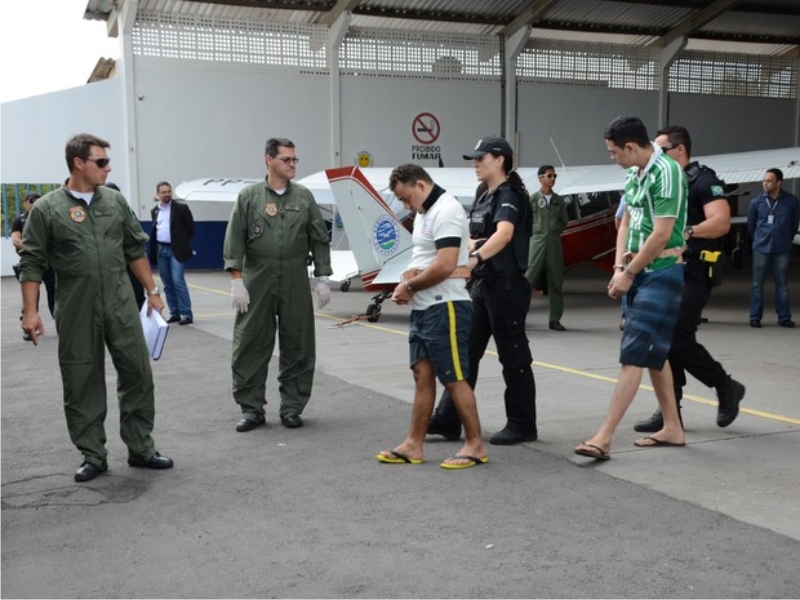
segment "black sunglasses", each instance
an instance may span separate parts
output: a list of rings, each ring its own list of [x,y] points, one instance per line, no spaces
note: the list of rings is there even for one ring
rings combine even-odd
[[[97,166],[99,168],[104,168],[110,163],[110,159],[108,158],[100,158],[96,159],[90,158],[86,158],[82,160],[94,162]]]
[[[671,144],[673,145],[661,146],[661,150],[664,152],[677,148],[680,144]]]

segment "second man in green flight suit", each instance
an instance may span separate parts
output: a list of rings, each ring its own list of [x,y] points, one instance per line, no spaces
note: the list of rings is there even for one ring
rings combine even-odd
[[[266,143],[265,160],[268,170],[266,180],[243,188],[236,201],[227,228],[224,245],[224,268],[232,274],[232,304],[237,310],[233,338],[232,370],[234,399],[240,406],[243,418],[237,423],[236,431],[247,432],[265,422],[266,380],[277,332],[280,338],[279,375],[280,417],[284,426],[294,428],[302,426],[301,414],[311,394],[315,367],[315,338],[313,309],[307,270],[308,256],[312,255],[315,267],[317,308],[322,308],[331,297],[326,277],[332,274],[330,262],[330,243],[324,220],[312,194],[306,187],[290,182],[296,173],[295,144],[286,138],[271,138]]]

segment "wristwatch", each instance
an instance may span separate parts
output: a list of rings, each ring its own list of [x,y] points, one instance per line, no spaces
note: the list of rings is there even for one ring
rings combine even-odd
[[[685,240],[689,240],[693,235],[694,234],[694,230],[692,226],[689,226],[684,229],[684,238]]]
[[[150,297],[151,296],[160,296],[160,291],[158,287],[153,288],[155,289],[150,290],[146,290],[146,296]]]

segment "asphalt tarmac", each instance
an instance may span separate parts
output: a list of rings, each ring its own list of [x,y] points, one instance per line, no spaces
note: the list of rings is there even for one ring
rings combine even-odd
[[[509,447],[489,446],[489,464],[461,471],[447,472],[438,465],[460,445],[431,437],[423,465],[383,465],[374,460],[376,452],[394,447],[406,436],[414,385],[407,363],[407,308],[387,304],[378,323],[357,322],[338,329],[337,324],[365,310],[370,296],[356,283],[347,294],[334,289],[329,307],[317,312],[318,370],[303,429],[290,430],[279,425],[275,357],[268,382],[267,425],[243,434],[233,429],[241,414],[231,397],[230,346],[233,319],[226,273],[188,272],[195,315],[194,326],[172,325],[162,359],[153,363],[157,397],[155,437],[159,451],[175,459],[175,469],[161,472],[129,468],[119,433],[113,368],[107,360],[109,472],[86,484],[72,480],[82,459],[69,440],[63,413],[54,326],[48,315],[38,348],[21,340],[19,288],[14,278],[2,279],[2,594],[3,598],[551,598],[800,598],[800,369],[800,331],[776,327],[769,294],[763,330],[748,327],[748,271],[731,272],[708,306],[699,339],[748,390],[738,419],[728,429],[717,428],[715,392],[691,379],[682,411],[688,434],[686,448],[635,449],[632,424],[654,411],[655,399],[647,379],[616,435],[610,461],[601,464],[572,454],[573,446],[594,434],[605,414],[618,371],[619,306],[604,295],[605,274],[580,267],[566,275],[565,333],[547,329],[547,297],[534,299],[527,326],[535,361],[540,441]],[[483,359],[476,393],[485,436],[504,427],[503,382],[495,353]],[[798,290],[800,271],[795,260],[790,284]]]

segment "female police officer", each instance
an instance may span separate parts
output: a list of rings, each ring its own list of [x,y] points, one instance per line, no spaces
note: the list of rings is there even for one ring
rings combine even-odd
[[[469,346],[469,381],[474,390],[477,381],[479,362],[486,350],[490,337],[494,337],[506,387],[504,396],[507,420],[505,428],[489,438],[491,444],[510,445],[537,439],[534,377],[531,366],[532,358],[525,330],[525,319],[530,306],[531,287],[523,275],[527,266],[531,225],[531,211],[525,187],[518,174],[513,170],[513,152],[507,141],[497,136],[480,139],[472,153],[463,156],[465,160],[473,160],[477,177],[488,189],[476,201],[470,212],[470,244],[472,276],[468,285],[473,303],[473,323]],[[445,391],[429,426],[428,433],[443,435],[449,439],[460,438],[460,423],[451,398]]]

